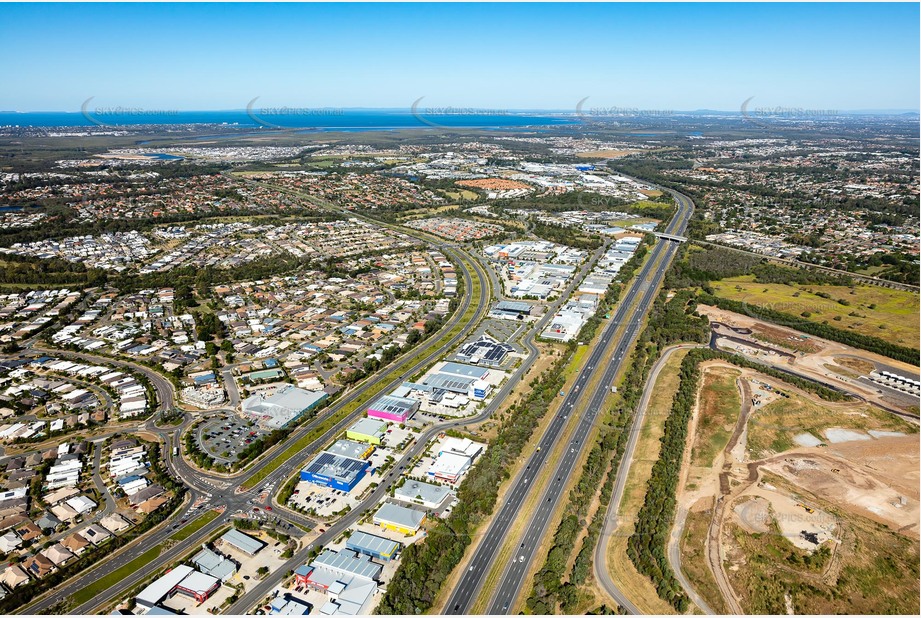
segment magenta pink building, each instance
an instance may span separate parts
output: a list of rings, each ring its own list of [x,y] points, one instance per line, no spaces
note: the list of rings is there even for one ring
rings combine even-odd
[[[420,406],[420,402],[414,399],[400,397],[393,395],[386,395],[377,399],[368,407],[367,411],[368,417],[392,422],[403,423],[414,415]]]

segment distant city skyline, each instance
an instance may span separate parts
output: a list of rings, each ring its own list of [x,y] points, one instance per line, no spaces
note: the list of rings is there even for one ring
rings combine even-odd
[[[919,111],[919,6],[915,3],[865,4],[482,4],[240,4],[0,4],[0,53],[7,61],[0,111],[78,111],[91,99],[94,107],[145,110],[243,110],[256,99],[260,107],[409,110],[415,102],[430,113],[473,111],[567,111],[588,113],[627,110],[661,113],[703,110],[764,112],[773,108],[806,115],[869,111]]]

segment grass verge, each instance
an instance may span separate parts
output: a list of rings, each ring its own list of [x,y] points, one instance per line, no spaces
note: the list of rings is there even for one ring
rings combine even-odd
[[[219,513],[213,510],[209,510],[192,522],[170,536],[169,539],[175,541],[181,541],[186,539],[199,530],[218,517]]]
[[[89,601],[100,593],[117,584],[127,577],[143,568],[158,557],[163,549],[161,545],[152,548],[128,563],[96,581],[72,595],[72,599],[77,605],[81,605]]]

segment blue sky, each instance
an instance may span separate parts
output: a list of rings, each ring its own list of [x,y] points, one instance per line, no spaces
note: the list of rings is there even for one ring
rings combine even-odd
[[[4,71],[0,110],[76,111],[92,95],[94,106],[141,107],[152,110],[242,109],[257,95],[261,106],[406,108],[423,95],[424,105],[497,109],[572,109],[586,96],[585,107],[626,107],[667,110],[736,109],[751,96],[750,106],[777,106],[810,109],[919,109],[919,4],[782,4],[309,4],[180,4],[0,4],[0,56]]]

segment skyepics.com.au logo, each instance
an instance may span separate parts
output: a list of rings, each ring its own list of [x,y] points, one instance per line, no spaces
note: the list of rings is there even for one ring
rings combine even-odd
[[[798,503],[793,507],[803,512],[775,510],[759,499],[747,502],[737,503],[734,510],[742,526],[753,532],[762,533],[772,533],[791,539],[801,539],[816,547],[829,538],[830,532],[836,529],[838,522],[835,516],[815,509],[803,503]]]
[[[419,122],[430,127],[444,129],[456,128],[461,124],[457,122],[457,118],[494,117],[502,117],[512,115],[508,109],[495,109],[448,106],[423,106],[422,102],[425,96],[415,100],[410,107],[411,115]],[[454,122],[449,122],[451,118],[455,118]]]
[[[287,106],[275,107],[257,107],[256,103],[261,97],[257,96],[248,102],[246,109],[246,114],[255,124],[268,128],[285,130],[298,128],[310,124],[309,119],[314,118],[343,116],[345,112],[343,108],[325,107],[291,107]]]
[[[649,119],[667,117],[674,115],[676,111],[668,109],[647,109],[635,107],[609,106],[591,106],[587,104],[590,97],[584,97],[576,105],[576,116],[584,123],[608,121],[623,119]]]
[[[744,123],[761,128],[768,128],[780,121],[786,121],[797,120],[802,121],[831,120],[840,116],[840,111],[833,109],[811,109],[807,108],[778,106],[769,107],[753,106],[752,101],[756,97],[752,96],[743,101],[740,107],[740,112]]]
[[[93,106],[92,101],[96,98],[92,96],[83,102],[80,109],[83,117],[92,124],[103,127],[112,127],[130,124],[161,123],[178,117],[180,113],[178,110],[157,109],[123,106]]]

